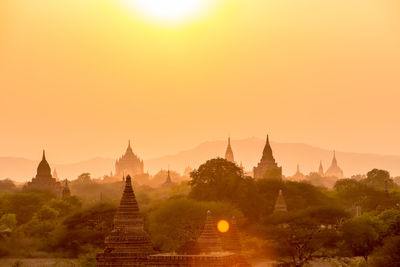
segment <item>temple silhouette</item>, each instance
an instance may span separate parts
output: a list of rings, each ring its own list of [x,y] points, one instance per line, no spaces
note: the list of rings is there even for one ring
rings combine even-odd
[[[129,175],[133,176],[143,174],[144,172],[144,165],[143,160],[142,160],[132,151],[130,140],[129,140],[127,149],[126,150],[125,154],[120,157],[120,158],[116,160],[115,165],[115,171],[114,175],[118,177]]]
[[[234,158],[234,156],[233,151],[231,147],[230,136],[228,139],[228,143],[227,148],[225,154],[225,159],[230,162],[235,163]]]
[[[24,186],[24,190],[44,190],[52,192],[55,195],[59,198],[62,198],[63,187],[60,182],[57,181],[52,175],[50,166],[46,159],[45,151],[43,149],[42,159],[39,164],[37,168],[37,173],[35,177],[29,182]]]
[[[125,188],[118,208],[114,218],[114,224],[113,229],[110,234],[106,237],[105,242],[106,247],[102,253],[98,253],[96,257],[97,263],[99,267],[161,267],[169,266],[190,267],[246,267],[250,266],[241,254],[241,249],[240,242],[237,230],[236,222],[232,221],[233,230],[228,232],[228,240],[233,243],[229,244],[228,249],[223,249],[223,244],[217,230],[216,223],[210,211],[208,211],[204,228],[199,237],[195,243],[195,249],[191,250],[190,254],[185,253],[181,254],[171,253],[167,253],[157,254],[153,249],[149,235],[144,230],[144,226],[143,219],[139,212],[139,208],[136,199],[132,186],[130,174],[125,178]]]
[[[275,160],[273,156],[272,149],[269,142],[269,137],[267,134],[266,144],[264,148],[262,157],[260,161],[257,166],[253,168],[253,174],[255,179],[259,179],[263,178],[267,171],[273,170],[277,170],[282,176],[282,167],[278,167],[278,165]]]
[[[333,155],[333,157],[331,165],[327,170],[325,174],[325,176],[330,177],[335,177],[339,179],[342,179],[344,176],[342,169],[339,167],[336,158],[336,154],[334,150]],[[319,167],[322,168],[322,165]]]

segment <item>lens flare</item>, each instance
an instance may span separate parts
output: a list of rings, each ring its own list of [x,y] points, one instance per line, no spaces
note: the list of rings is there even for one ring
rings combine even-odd
[[[228,222],[229,221],[224,220],[220,220],[219,222],[218,220],[217,227],[218,231],[222,233],[225,233],[229,231],[230,226]]]

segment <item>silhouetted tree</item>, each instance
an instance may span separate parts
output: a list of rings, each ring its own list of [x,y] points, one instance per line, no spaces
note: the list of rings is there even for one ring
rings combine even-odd
[[[387,186],[391,188],[395,186],[394,180],[390,178],[390,175],[388,171],[379,169],[373,169],[367,173],[367,177],[360,181],[367,185],[383,189],[385,188],[385,183],[387,183]]]
[[[379,245],[381,241],[381,237],[380,234],[383,230],[383,225],[381,221],[371,216],[364,215],[359,217],[355,217],[344,224],[342,228],[343,238],[344,243],[347,248],[351,252],[353,256],[362,256],[367,262],[369,256],[375,247]]]
[[[343,219],[349,215],[341,209],[336,207],[320,207],[294,212],[273,214],[265,219],[266,231],[266,235],[273,240],[271,249],[273,249],[278,260],[289,266],[304,266],[314,258],[318,253],[322,253],[324,250],[335,247],[338,237],[336,229]]]
[[[191,173],[192,180],[190,182],[192,189],[189,196],[199,200],[214,201],[223,201],[236,202],[236,197],[242,185],[244,185],[247,178],[244,175],[242,169],[241,169],[233,163],[221,158],[218,158],[209,160]]]
[[[379,247],[372,253],[370,262],[371,266],[378,267],[384,267],[391,266],[396,267],[400,266],[400,236],[392,236],[385,239],[382,247]]]

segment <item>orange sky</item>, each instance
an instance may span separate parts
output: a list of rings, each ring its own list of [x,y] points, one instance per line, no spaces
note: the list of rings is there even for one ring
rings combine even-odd
[[[264,137],[268,131],[273,140],[283,142],[302,142],[326,148],[349,151],[400,154],[400,5],[398,0],[226,0],[202,17],[175,26],[166,26],[136,14],[119,0],[1,0],[0,5],[0,156],[21,156],[34,159],[40,158],[41,148],[46,148],[54,162],[69,162],[97,156],[118,156],[124,151],[128,137],[132,139],[135,151],[144,158],[173,153],[207,140],[225,139],[229,133],[234,139],[253,136]]]

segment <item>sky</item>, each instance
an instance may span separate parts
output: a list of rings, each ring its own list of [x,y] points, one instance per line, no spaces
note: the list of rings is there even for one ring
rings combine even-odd
[[[95,156],[116,157],[123,153],[130,138],[134,149],[144,159],[178,152],[206,141],[226,139],[229,134],[234,140],[249,137],[264,137],[268,132],[273,141],[302,143],[343,151],[400,154],[399,100],[400,96],[400,1],[393,0],[222,0],[178,22],[170,23],[146,14],[127,2],[135,0],[1,0],[0,5],[0,156],[14,156],[36,159],[41,158],[41,150],[45,149],[53,162],[66,163],[91,158]]]

